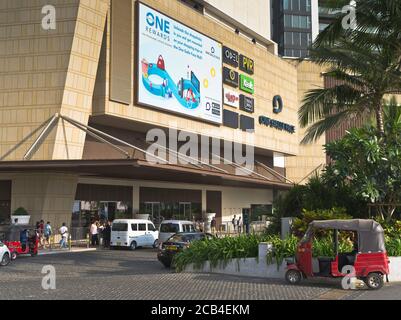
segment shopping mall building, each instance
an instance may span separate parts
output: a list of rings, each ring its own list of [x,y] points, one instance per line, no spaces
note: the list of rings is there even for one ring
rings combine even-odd
[[[324,138],[314,144],[304,146],[299,144],[304,132],[299,126],[297,113],[306,90],[324,85],[321,70],[310,63],[280,58],[277,54],[277,46],[271,39],[268,0],[246,1],[108,0],[1,0],[0,5],[0,221],[5,222],[16,208],[23,207],[31,214],[31,221],[48,220],[56,227],[65,222],[75,228],[86,227],[92,218],[132,217],[138,214],[148,214],[156,223],[165,218],[198,219],[214,212],[219,223],[228,223],[234,214],[251,213],[251,221],[271,212],[273,199],[281,192],[302,181],[326,160],[323,150]],[[195,141],[195,148],[188,148],[190,141]]]

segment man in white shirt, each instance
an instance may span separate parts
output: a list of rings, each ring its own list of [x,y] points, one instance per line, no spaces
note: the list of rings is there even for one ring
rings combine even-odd
[[[61,228],[59,229],[60,235],[61,233],[60,248],[67,248],[68,229],[66,226],[66,223],[63,223]]]
[[[97,222],[93,222],[90,227],[91,242],[92,246],[100,245],[99,244],[98,231],[98,227],[96,223]]]

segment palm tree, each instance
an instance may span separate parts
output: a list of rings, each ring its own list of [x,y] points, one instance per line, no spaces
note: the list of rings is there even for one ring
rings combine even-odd
[[[314,62],[329,68],[325,75],[337,81],[333,87],[313,89],[308,92],[299,111],[299,118],[301,127],[309,127],[302,142],[307,143],[317,139],[326,131],[336,126],[343,120],[353,116],[363,116],[374,115],[376,119],[377,133],[380,138],[384,135],[383,110],[383,99],[387,95],[401,92],[401,24],[400,20],[401,8],[401,0],[357,0],[357,28],[353,30],[349,29],[343,29],[342,24],[345,14],[340,15],[333,23],[320,34],[311,51],[310,58]],[[338,5],[345,2],[342,0],[330,1]],[[380,11],[374,12],[373,8],[380,8]],[[365,8],[369,5],[369,11]]]

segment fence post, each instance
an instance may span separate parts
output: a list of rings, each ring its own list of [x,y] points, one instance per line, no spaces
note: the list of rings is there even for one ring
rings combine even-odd
[[[69,247],[69,251],[73,250],[72,249],[72,242],[71,237],[72,239],[71,234],[69,234],[68,237]]]

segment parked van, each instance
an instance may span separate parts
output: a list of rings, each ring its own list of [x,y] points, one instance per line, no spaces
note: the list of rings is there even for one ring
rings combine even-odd
[[[111,238],[110,247],[128,247],[132,250],[134,250],[138,247],[157,247],[159,233],[152,222],[148,220],[130,219],[117,219],[112,223],[111,234]]]
[[[159,243],[162,243],[169,239],[173,234],[185,232],[187,233],[191,232],[195,232],[195,228],[194,223],[190,221],[176,220],[165,220],[161,223],[160,227],[159,238]]]

